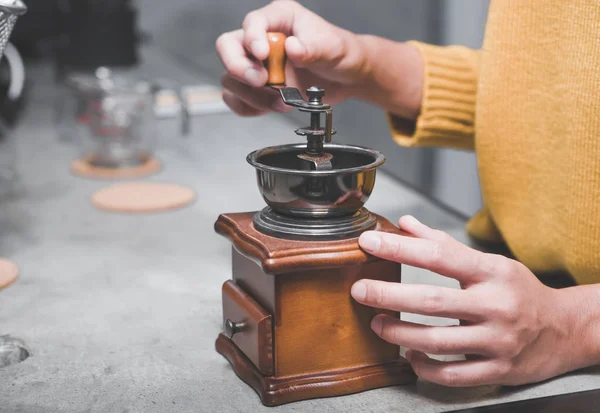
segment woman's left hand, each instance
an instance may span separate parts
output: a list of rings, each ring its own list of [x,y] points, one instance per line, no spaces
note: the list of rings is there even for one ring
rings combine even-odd
[[[502,256],[484,253],[465,246],[444,233],[425,226],[411,216],[401,218],[399,226],[411,236],[403,236],[369,231],[360,237],[360,246],[370,254],[389,260],[430,270],[459,281],[462,289],[447,288],[429,285],[411,285],[363,279],[355,283],[351,292],[355,300],[369,306],[396,311],[461,320],[461,325],[441,327],[420,325],[385,315],[377,315],[372,322],[372,329],[384,340],[408,348],[407,357],[418,376],[426,380],[448,386],[469,386],[489,384],[516,385],[540,381],[590,364],[585,330],[578,315],[582,307],[573,308],[572,301],[582,301],[574,289],[556,290],[545,286],[522,264]],[[429,358],[425,353],[439,355],[467,355],[467,360],[444,362]]]

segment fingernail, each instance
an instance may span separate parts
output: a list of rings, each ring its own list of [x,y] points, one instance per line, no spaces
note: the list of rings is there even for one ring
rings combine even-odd
[[[405,354],[405,357],[410,363],[413,355],[413,351],[411,350],[407,350]]]
[[[265,58],[269,53],[269,48],[268,44],[263,41],[259,40],[255,40],[253,41],[252,41],[250,46],[251,50],[255,57],[259,58],[260,59]]]
[[[245,79],[253,86],[259,87],[260,86],[260,73],[256,70],[252,68],[249,68],[245,73]]]
[[[360,246],[364,249],[369,252],[377,252],[380,248],[381,243],[381,239],[380,235],[374,232],[367,232],[362,234],[359,240]]]
[[[408,216],[403,217],[403,219],[408,221],[412,223],[412,224],[423,225],[418,219],[411,215],[406,215]]]
[[[353,286],[351,290],[351,294],[355,299],[359,301],[363,301],[366,297],[366,285],[362,282],[358,282],[353,285]]]
[[[372,320],[371,325],[371,327],[374,332],[379,335],[381,335],[382,334],[383,322],[382,318],[378,316],[377,316]]]

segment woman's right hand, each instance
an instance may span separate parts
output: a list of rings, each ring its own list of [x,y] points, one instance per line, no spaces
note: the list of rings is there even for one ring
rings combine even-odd
[[[359,36],[331,24],[294,1],[284,0],[277,0],[262,8],[249,13],[244,20],[242,29],[223,34],[217,39],[216,48],[226,70],[222,78],[224,100],[235,113],[244,116],[253,116],[265,114],[272,111],[283,112],[291,109],[283,103],[279,94],[274,90],[264,87],[267,81],[268,74],[262,63],[269,57],[268,32],[282,32],[288,36],[285,46],[288,61],[286,71],[286,82],[289,87],[298,87],[302,91],[313,85],[326,89],[325,102],[334,104],[351,97],[367,81],[369,67],[367,53]]]

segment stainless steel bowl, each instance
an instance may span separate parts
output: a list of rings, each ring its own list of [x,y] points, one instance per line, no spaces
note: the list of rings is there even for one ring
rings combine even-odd
[[[284,215],[305,218],[315,218],[336,217],[356,213],[366,203],[374,188],[377,168],[385,162],[384,154],[372,149],[356,146],[333,144],[325,145],[324,151],[333,155],[332,162],[333,170],[315,171],[305,170],[305,162],[296,156],[306,152],[306,144],[292,144],[261,149],[248,155],[247,160],[256,170],[259,189],[266,203],[276,212]]]

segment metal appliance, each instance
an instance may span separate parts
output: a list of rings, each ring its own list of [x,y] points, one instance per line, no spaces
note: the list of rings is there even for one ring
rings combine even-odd
[[[0,57],[3,56],[13,29],[18,17],[25,13],[27,9],[24,3],[19,0],[0,0]],[[29,353],[22,341],[9,336],[0,336],[0,367],[4,367],[21,362],[29,356]],[[18,275],[17,270],[10,279],[5,279],[0,282],[0,290],[13,283]],[[0,165],[0,180],[8,179],[12,178],[12,176],[7,177],[7,165]],[[0,161],[3,164],[6,159],[6,153]],[[4,148],[0,148],[0,152],[7,147],[4,142]]]
[[[0,135],[4,136],[7,134],[9,125],[13,123],[16,119],[23,95],[25,84],[25,70],[22,58],[18,50],[13,44],[9,43],[9,39],[12,32],[19,17],[26,13],[27,9],[26,5],[20,0],[0,0],[0,109]]]

